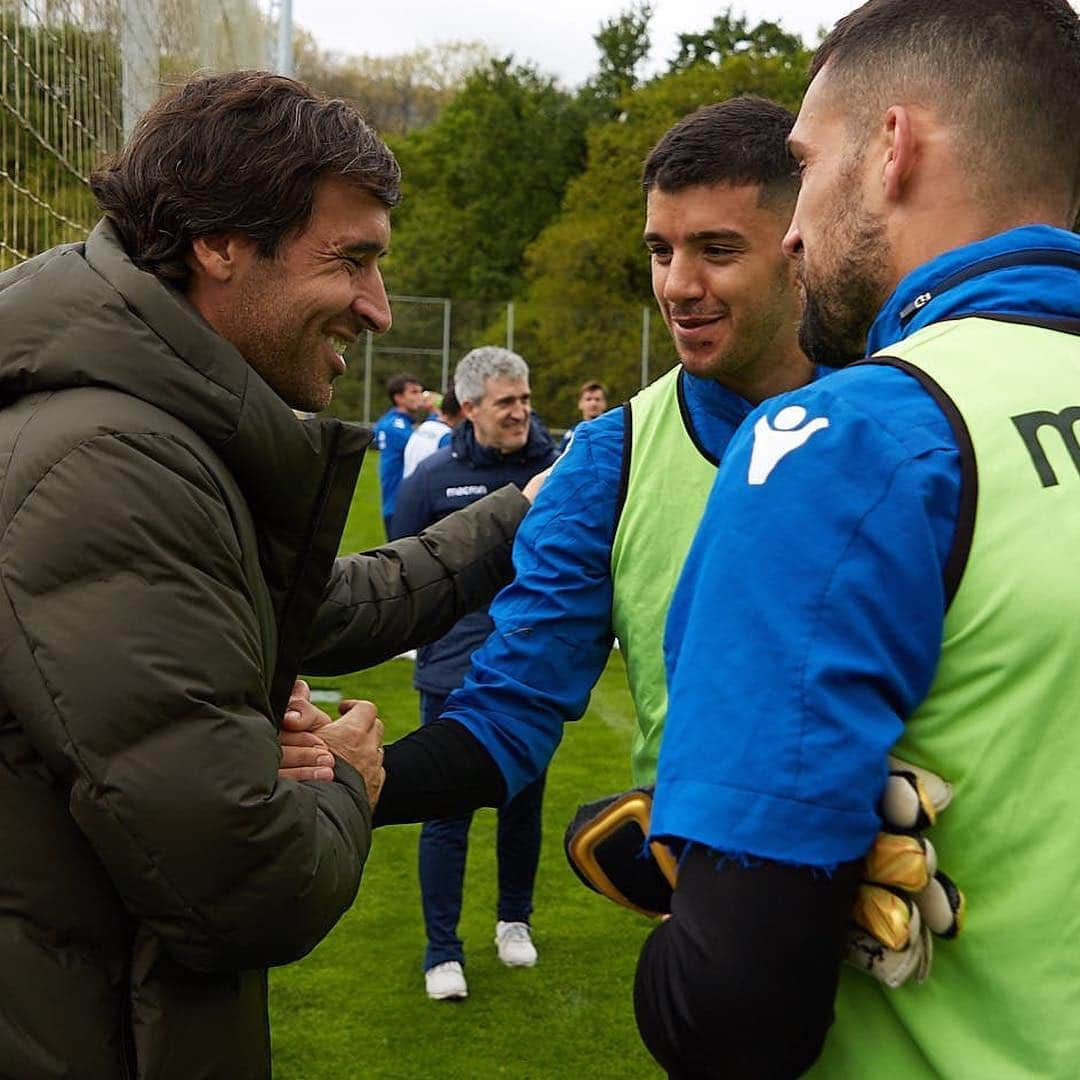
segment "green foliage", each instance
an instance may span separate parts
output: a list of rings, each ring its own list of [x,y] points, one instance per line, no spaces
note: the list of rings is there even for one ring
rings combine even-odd
[[[678,53],[670,65],[670,71],[681,71],[702,63],[720,65],[729,57],[741,54],[751,54],[764,59],[785,59],[797,68],[807,63],[807,51],[800,37],[786,32],[776,22],[762,21],[750,28],[744,16],[734,17],[729,6],[725,13],[715,17],[711,26],[702,33],[678,35],[680,44]]]
[[[353,102],[369,122],[384,136],[404,134],[432,123],[460,89],[472,71],[489,63],[492,57],[487,45],[477,42],[446,42],[391,56],[342,56],[320,49],[311,34],[299,29],[295,36],[294,53],[297,76],[321,92]]]
[[[385,268],[393,291],[427,295],[450,295],[478,300],[507,300],[518,292],[523,280],[523,257],[526,246],[557,213],[568,178],[580,170],[584,159],[584,115],[573,98],[534,70],[503,59],[473,73],[434,125],[394,142],[404,173],[405,201],[397,219],[392,255]]]
[[[496,960],[493,944],[496,886],[494,811],[478,811],[471,831],[461,932],[466,948],[470,998],[459,1004],[429,1002],[424,995],[421,967],[424,940],[416,871],[418,826],[402,826],[378,830],[356,904],[324,942],[304,961],[272,971],[270,992],[275,1076],[281,1080],[328,1078],[375,1080],[487,1080],[491,1078],[554,1080],[576,1075],[594,1080],[650,1079],[661,1075],[641,1045],[633,1020],[632,983],[638,952],[653,924],[583,888],[568,869],[562,851],[562,833],[578,804],[629,786],[628,757],[633,721],[621,655],[615,653],[582,720],[570,726],[549,773],[544,808],[544,835],[532,919],[541,960],[534,969],[507,970]],[[410,684],[412,664],[395,659],[373,670],[331,682],[348,696],[376,700],[390,741],[417,724],[417,697]],[[342,551],[365,549],[382,541],[377,511],[376,459],[365,463]]]
[[[649,3],[642,2],[633,5],[618,16],[603,23],[594,38],[600,54],[597,75],[582,88],[581,97],[591,114],[601,118],[617,114],[620,100],[639,85],[637,70],[648,54],[651,46],[649,25],[653,11]]]
[[[0,100],[3,104],[3,136],[0,140],[0,200],[4,208],[3,231],[0,235],[0,270],[62,242],[82,239],[99,215],[96,203],[85,182],[96,161],[117,149],[121,133],[120,58],[114,31],[97,19],[78,26],[61,10],[52,17],[31,23],[10,5],[0,5]]]

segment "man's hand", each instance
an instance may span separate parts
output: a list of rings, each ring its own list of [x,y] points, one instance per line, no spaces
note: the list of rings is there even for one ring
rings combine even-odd
[[[356,769],[364,780],[370,805],[374,809],[385,778],[383,766],[383,727],[372,702],[345,699],[339,705],[340,719],[336,722],[310,702],[310,687],[302,680],[297,680],[285,712],[279,739],[283,751],[278,775],[284,779],[333,781],[334,754],[341,757]]]
[[[522,490],[522,494],[526,497],[531,505],[535,500],[549,475],[553,466],[549,466],[548,468],[533,476]]]
[[[282,755],[279,767],[279,778],[297,781],[332,781],[334,758],[327,745],[315,732],[332,722],[330,717],[310,702],[310,687],[302,680],[297,680],[285,712],[279,738],[282,749]]]
[[[342,758],[355,768],[364,780],[370,806],[374,810],[385,779],[383,764],[383,725],[377,714],[375,705],[368,701],[345,700],[340,705],[341,719],[319,729],[319,735],[332,753]]]

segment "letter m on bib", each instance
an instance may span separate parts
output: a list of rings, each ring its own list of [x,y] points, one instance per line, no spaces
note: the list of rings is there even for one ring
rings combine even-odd
[[[1057,486],[1060,481],[1051,464],[1039,435],[1041,428],[1051,428],[1058,435],[1067,450],[1075,468],[1080,474],[1080,446],[1073,426],[1080,420],[1080,406],[1072,406],[1057,413],[1039,411],[1018,415],[1011,418],[1029,453],[1043,487]]]

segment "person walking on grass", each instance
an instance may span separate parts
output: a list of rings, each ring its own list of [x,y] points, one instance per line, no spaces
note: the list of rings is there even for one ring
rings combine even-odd
[[[531,422],[529,368],[520,356],[503,348],[488,346],[473,350],[460,361],[454,373],[454,389],[464,420],[454,431],[449,444],[423,460],[401,486],[391,528],[392,537],[410,536],[506,483],[525,484],[554,461],[556,453],[544,429]],[[427,944],[423,965],[427,995],[434,1000],[458,1000],[467,997],[464,945],[456,933],[462,905],[468,836],[471,813],[425,822],[420,835],[419,870]],[[544,778],[543,773],[499,809],[497,838],[498,890],[495,942],[500,960],[509,967],[531,967],[538,960],[530,929],[533,889],[539,859]],[[418,650],[413,683],[419,691],[421,721],[425,724],[439,719],[449,694],[462,684],[473,653],[489,636],[493,623],[485,610],[467,615],[439,640]]]

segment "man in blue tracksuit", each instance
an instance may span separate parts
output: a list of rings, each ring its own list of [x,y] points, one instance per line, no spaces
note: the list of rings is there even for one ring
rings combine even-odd
[[[610,652],[619,602],[644,597],[658,609],[653,619],[628,619],[634,628],[656,634],[641,644],[622,639],[632,678],[636,662],[643,665],[634,693],[641,729],[635,748],[634,774],[649,779],[663,720],[664,687],[660,639],[664,615],[680,562],[671,528],[688,542],[729,439],[757,401],[808,382],[815,373],[797,344],[799,296],[780,247],[797,191],[797,179],[785,143],[793,118],[782,107],[760,99],[743,98],[705,107],[674,126],[652,150],[643,175],[648,202],[645,235],[655,294],[682,363],[627,405],[579,427],[517,535],[514,552],[516,577],[489,609],[496,630],[476,654],[462,687],[450,695],[441,719],[387,748],[387,779],[376,815],[380,824],[500,803],[544,771],[561,738],[565,721],[580,718]],[[620,536],[670,556],[663,573],[648,581],[626,578],[612,566]],[[661,451],[650,457],[651,439],[663,435]],[[632,525],[625,512],[644,514]]]
[[[405,447],[413,430],[413,414],[424,406],[422,385],[416,377],[406,373],[399,373],[389,379],[386,387],[391,406],[374,425],[374,444],[379,453],[379,471],[382,515],[388,538],[398,490],[403,476]]]
[[[415,535],[442,518],[511,482],[521,487],[553,462],[557,454],[544,428],[531,422],[528,367],[519,355],[498,347],[484,347],[469,352],[455,368],[455,392],[466,420],[454,430],[450,443],[422,461],[400,487],[391,529],[392,538]],[[424,962],[427,994],[436,1001],[465,998],[464,947],[456,932],[461,908],[470,813],[426,822],[421,831],[419,861],[422,901],[428,941]],[[509,966],[533,966],[537,957],[529,929],[534,881],[539,857],[544,777],[542,773],[499,810],[497,845],[499,893],[495,938],[500,958]],[[464,617],[441,639],[418,650],[413,684],[420,692],[421,721],[426,725],[441,716],[448,695],[462,684],[474,651],[490,636],[492,621],[483,609]]]
[[[801,338],[812,356],[873,359],[763,405],[732,439],[672,604],[666,637],[671,699],[654,804],[653,835],[683,854],[671,917],[643,949],[634,993],[639,1026],[650,1050],[673,1076],[795,1076],[821,1057],[812,1075],[826,1077],[1072,1077],[1080,1051],[1076,973],[1059,962],[1080,948],[1075,906],[1080,741],[1076,724],[1080,459],[1080,238],[1069,231],[1080,207],[1080,19],[1064,0],[1001,4],[993,0],[872,0],[839,24],[820,47],[790,145],[803,167],[803,185],[785,249],[800,265],[808,297]],[[845,915],[878,820],[883,755],[896,743],[901,756],[950,777],[957,799],[933,840],[969,895],[968,929],[944,950],[927,984],[891,992],[837,973]]]

